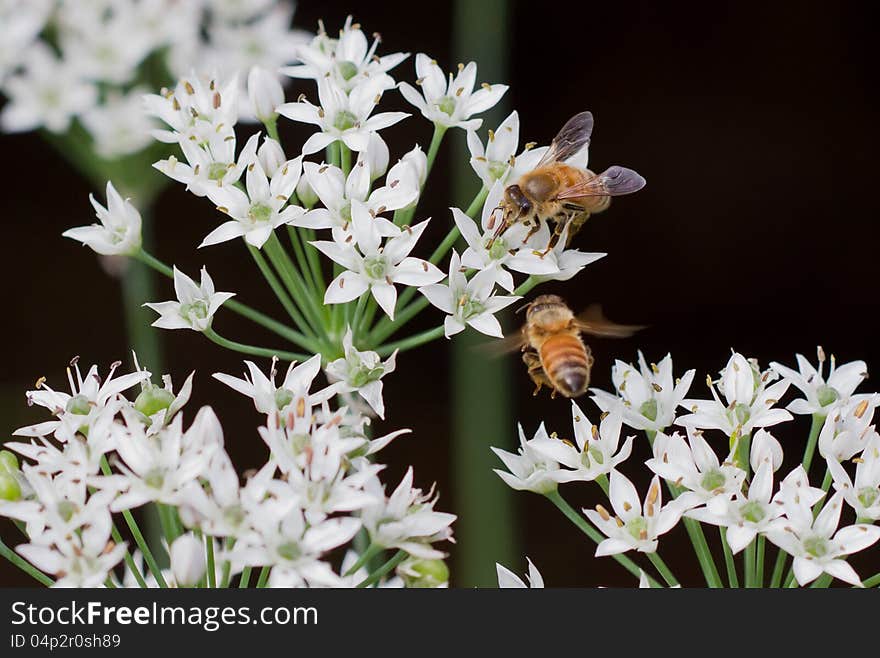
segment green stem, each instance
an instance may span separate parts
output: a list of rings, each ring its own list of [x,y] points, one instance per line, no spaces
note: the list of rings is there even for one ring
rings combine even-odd
[[[745,547],[744,558],[745,588],[755,588],[755,542],[754,540]]]
[[[351,171],[352,163],[352,155],[351,151],[344,143],[340,142],[339,144],[340,152],[340,166],[343,172],[343,176],[347,178]]]
[[[258,267],[283,307],[294,322],[301,330],[315,336],[314,332],[310,328],[304,316],[293,302],[292,298],[281,284],[278,278],[262,254],[262,252],[251,245],[247,246]]]
[[[541,279],[538,276],[530,275],[523,283],[514,290],[513,294],[516,296],[523,296],[527,294],[536,286],[541,283]]]
[[[140,588],[147,588],[146,580],[139,569],[137,567],[129,550],[127,548],[124,555],[124,560],[127,568],[132,574]],[[111,535],[115,543],[119,545],[123,544],[123,539],[114,522],[111,528]]]
[[[231,577],[231,560],[224,560],[223,564],[220,584],[220,588],[228,588]],[[228,552],[235,546],[235,538],[228,538],[225,542],[225,546]]]
[[[346,571],[345,576],[350,576],[354,574],[362,567],[385,549],[381,546],[372,542],[359,557],[357,561]]]
[[[586,518],[571,507],[561,496],[557,489],[544,495],[552,501],[563,514],[591,540],[598,545],[605,538]],[[625,555],[621,554],[616,554],[611,556],[628,571],[637,578],[641,577],[642,570],[635,562]],[[649,576],[649,581],[653,579]]]
[[[129,510],[123,510],[122,514],[136,543],[143,555],[144,559],[160,588],[167,588],[168,586],[160,569],[155,559],[134,518]]]
[[[407,557],[407,553],[400,549],[395,555],[386,562],[364,580],[356,585],[357,588],[365,588],[377,583],[383,577],[392,570]]]
[[[239,583],[239,588],[248,588],[252,572],[252,567],[246,565],[242,571]]]
[[[352,319],[349,325],[353,333],[353,337],[356,345],[360,336],[360,328],[367,305],[372,296],[368,294],[364,294],[359,297],[357,301],[355,311]]]
[[[309,290],[302,276],[292,262],[274,232],[264,245],[270,260],[296,302],[299,306],[312,330],[313,334],[319,337],[324,335],[324,326],[322,314],[314,297]]]
[[[0,555],[14,565],[32,577],[46,587],[50,587],[55,583],[52,579],[40,571],[11,549],[0,539]]]
[[[297,228],[291,225],[287,225],[289,240],[293,248],[298,267],[303,276],[304,281],[307,287],[317,299],[318,292],[313,276],[312,269],[305,254],[304,248]]]
[[[207,328],[202,333],[213,342],[222,347],[245,354],[256,356],[261,356],[270,358],[277,357],[284,360],[301,362],[306,360],[311,357],[305,354],[259,347],[232,341],[222,337],[211,328]]]
[[[435,123],[434,131],[427,155],[427,164],[425,178],[425,185],[422,185],[421,192],[424,192],[425,187],[439,149],[447,129],[448,128]],[[409,224],[417,209],[419,200],[410,208],[397,211],[394,214],[394,223],[400,226]],[[418,199],[421,199],[422,193]]]
[[[863,580],[862,584],[866,588],[872,588],[880,585],[880,573],[878,573],[872,576],[867,579]]]
[[[608,476],[603,473],[596,477],[595,482],[599,485],[606,497],[609,496],[609,483]]]
[[[833,577],[826,573],[822,573],[810,586],[810,588],[828,588],[833,581]]]
[[[207,580],[209,588],[216,588],[217,584],[216,579],[214,545],[213,537],[209,535],[205,535],[204,537],[206,549],[207,571]]]
[[[694,519],[686,517],[682,519],[707,583],[710,588],[722,588],[723,584],[711,553],[704,533],[701,524]],[[677,498],[683,490],[672,483],[667,482],[667,486],[673,498]],[[653,436],[649,436],[649,440],[653,445]]]
[[[812,417],[811,427],[806,446],[802,463],[805,470],[808,474],[810,468],[817,444],[818,438],[826,417],[815,413]]]
[[[271,570],[271,566],[265,566],[261,569],[256,587],[259,588],[265,588],[268,581]]]
[[[444,327],[440,326],[394,342],[386,344],[376,349],[377,353],[383,357],[388,356],[396,350],[405,351],[436,340],[444,336]]]
[[[757,537],[755,571],[755,587],[759,588],[763,588],[764,578],[764,563],[766,544],[766,539],[764,535],[760,534]]]
[[[728,583],[731,588],[738,588],[739,584],[735,561],[731,550],[726,538],[726,528],[720,527],[719,529],[723,550],[728,579]]]
[[[264,125],[270,138],[280,143],[280,140],[277,128],[277,115],[264,122]]]
[[[780,548],[778,551],[770,581],[770,588],[777,588],[781,585],[785,564],[787,560],[788,554]]]
[[[658,553],[654,552],[650,553],[646,553],[649,559],[669,586],[670,587],[676,587],[680,586],[679,582],[675,577],[669,568],[659,555]]]

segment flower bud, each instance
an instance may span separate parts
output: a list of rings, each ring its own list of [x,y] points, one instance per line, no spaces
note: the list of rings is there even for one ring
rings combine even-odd
[[[308,181],[307,176],[303,175],[299,180],[296,187],[296,194],[302,205],[307,208],[311,208],[318,202],[318,197],[314,190]]]
[[[192,587],[199,583],[204,576],[206,571],[205,550],[204,544],[190,532],[177,538],[170,547],[170,554],[171,568],[178,586],[185,587]]]
[[[17,472],[19,469],[19,463],[15,454],[7,450],[2,450],[0,453],[0,473],[7,472],[11,474]]]
[[[278,79],[263,67],[251,67],[248,77],[248,94],[254,114],[264,124],[275,120],[277,116],[276,108],[284,102],[284,91]]]
[[[16,478],[11,473],[0,471],[0,500],[11,501],[16,501],[20,499],[21,495],[21,488]]]
[[[135,400],[134,405],[136,410],[149,417],[170,406],[175,398],[173,394],[165,389],[150,385],[142,391]]]
[[[398,574],[403,578],[407,587],[412,588],[434,588],[447,586],[449,577],[449,570],[444,560],[440,559],[411,559],[402,564],[398,570]]]
[[[370,168],[371,182],[384,175],[388,169],[390,158],[389,150],[387,145],[380,135],[376,132],[372,132],[369,137],[367,150],[360,155],[365,159]]]
[[[273,177],[279,168],[286,163],[287,159],[281,146],[276,140],[267,137],[257,151],[257,157],[264,171],[269,178]]]
[[[417,145],[401,158],[401,162],[406,162],[413,166],[416,172],[418,179],[420,188],[424,186],[427,175],[427,157],[421,147]]]

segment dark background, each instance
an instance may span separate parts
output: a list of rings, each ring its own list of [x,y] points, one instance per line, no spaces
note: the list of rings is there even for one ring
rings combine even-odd
[[[698,369],[691,396],[705,397],[704,376],[722,369],[732,347],[762,361],[793,363],[796,351],[814,358],[817,343],[843,362],[861,357],[872,367],[880,356],[875,340],[877,99],[872,22],[860,3],[677,3],[672,7],[650,2],[605,3],[559,1],[552,3],[513,2],[510,26],[487,24],[485,30],[511,29],[508,104],[521,112],[521,141],[547,143],[569,116],[588,108],[596,117],[590,160],[593,169],[623,163],[647,177],[648,187],[591,221],[578,239],[580,248],[610,254],[573,280],[540,288],[564,295],[575,308],[600,300],[613,320],[651,325],[633,340],[594,343],[594,385],[609,389],[612,358],[634,360],[639,347],[655,362],[671,351],[679,374],[689,367]],[[59,235],[68,227],[92,222],[87,187],[38,135],[0,136],[6,192],[3,199],[5,252],[0,273],[6,287],[0,399],[4,428],[12,429],[43,417],[24,404],[24,393],[41,374],[63,389],[63,368],[74,354],[102,366],[127,355],[117,283],[103,272],[92,254]],[[439,483],[442,509],[466,515],[466,501],[453,500],[449,460],[448,345],[438,342],[402,357],[398,372],[385,381],[389,416],[379,431],[411,426],[416,432],[383,452],[392,483],[413,463],[419,484]],[[250,304],[273,311],[273,301],[245,251],[235,242],[196,252],[214,217],[208,205],[177,186],[168,188],[157,206],[158,256],[193,274],[205,263],[220,290],[234,290]],[[210,372],[241,372],[240,355],[222,351],[193,332],[164,332],[168,369],[179,383],[193,368],[198,371],[192,408],[210,402],[225,425],[228,450],[242,469],[260,465],[266,457],[251,403],[210,378]],[[368,32],[382,31],[382,52],[425,51],[451,70],[451,8],[433,2],[429,15],[412,2],[301,2],[294,21],[311,30],[319,17],[334,32],[350,11]],[[524,552],[541,568],[549,585],[631,584],[629,577],[609,560],[592,560],[592,548],[545,500],[525,492],[515,496]],[[543,418],[551,431],[571,432],[568,402],[533,397],[525,373],[513,368],[518,418],[530,434]],[[447,231],[448,205],[465,206],[470,198],[449,200],[449,166],[449,150],[443,149],[419,214],[434,214],[432,241]],[[684,582],[700,583],[684,532],[676,528],[662,554]],[[428,122],[415,116],[390,133],[393,159],[431,135]],[[222,334],[251,343],[263,339],[232,315],[217,319]],[[805,421],[778,433],[791,455],[799,454],[810,423]],[[593,485],[570,485],[564,492],[581,505],[599,502]],[[624,472],[643,480],[647,445],[640,445]],[[282,119],[282,137],[293,145],[310,133]],[[392,73],[400,80],[413,79],[411,58]],[[3,583],[26,582],[4,564],[0,576]],[[289,99],[311,86],[293,84]],[[503,432],[513,440],[515,418]],[[464,141],[462,131],[450,131],[450,138]],[[522,573],[525,561],[507,566]]]

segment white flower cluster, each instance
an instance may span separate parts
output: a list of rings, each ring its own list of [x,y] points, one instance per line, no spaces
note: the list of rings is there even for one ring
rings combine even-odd
[[[0,126],[7,133],[43,128],[54,133],[66,133],[76,117],[91,136],[96,154],[111,159],[140,151],[151,143],[152,120],[141,110],[143,94],[164,82],[167,75],[184,75],[194,66],[232,77],[258,65],[272,71],[295,61],[295,48],[308,39],[308,34],[291,29],[293,3],[270,0],[250,0],[246,2],[223,0],[88,0],[2,0],[0,10],[0,92],[10,100],[0,115]],[[258,114],[243,95],[240,111],[247,118]]]
[[[520,430],[521,447],[517,454],[495,449],[509,471],[496,471],[510,487],[555,496],[560,483],[597,480],[609,495],[611,511],[600,505],[584,510],[587,519],[607,537],[597,545],[596,555],[616,555],[629,551],[656,553],[660,536],[670,531],[682,518],[721,527],[731,555],[738,555],[761,539],[777,546],[781,554],[793,557],[790,580],[806,586],[824,574],[857,586],[863,583],[845,557],[874,545],[880,534],[880,436],[871,423],[880,395],[854,392],[868,374],[862,360],[835,367],[834,358],[827,379],[823,373],[826,356],[820,347],[818,369],[798,354],[798,371],[773,362],[769,370],[761,371],[756,361],[734,352],[717,381],[708,380],[711,400],[686,399],[695,371],[674,380],[671,356],[649,366],[640,352],[638,369],[619,360],[611,371],[616,393],[592,389],[592,398],[603,413],[598,426],[591,423],[576,402],[572,402],[574,441],[547,434],[543,424],[531,440]],[[776,476],[785,458],[780,443],[766,428],[793,420],[792,413],[813,415],[813,424],[802,461],[783,477]],[[643,501],[629,478],[620,471],[630,454],[635,436],[621,437],[623,426],[646,432],[654,455],[645,464],[654,474]],[[822,488],[811,486],[808,473],[815,448],[825,460],[827,468]],[[778,405],[791,384],[803,395],[782,409]],[[499,565],[499,583],[506,587],[522,583]],[[664,505],[661,480],[666,482],[672,498]],[[720,450],[712,445],[712,433],[724,438]],[[535,569],[530,577],[533,586],[541,580]],[[840,522],[846,506],[852,521]],[[669,430],[674,424],[683,427],[683,432]]]
[[[164,387],[153,386],[145,369],[116,377],[117,362],[103,380],[94,366],[83,376],[75,360],[68,370],[70,393],[53,390],[42,380],[28,395],[29,403],[48,408],[54,418],[16,431],[30,442],[10,442],[4,446],[26,459],[22,465],[11,451],[0,452],[0,515],[22,522],[28,541],[15,547],[16,552],[54,580],[54,586],[148,585],[191,586],[227,586],[233,576],[248,582],[252,568],[262,569],[262,583],[274,587],[356,587],[367,579],[365,554],[349,553],[339,567],[331,553],[362,532],[373,556],[385,549],[400,549],[409,557],[399,568],[404,583],[425,585],[419,574],[430,573],[430,586],[444,586],[436,565],[446,555],[433,544],[451,539],[453,515],[435,511],[436,494],[414,488],[412,469],[389,495],[379,477],[383,467],[370,458],[408,429],[370,440],[367,435],[369,419],[347,407],[332,409],[328,401],[339,391],[352,389],[341,381],[319,389],[314,382],[320,371],[320,355],[304,363],[290,366],[281,385],[275,383],[274,361],[268,378],[248,361],[249,378],[243,380],[219,374],[215,377],[251,397],[266,422],[258,431],[270,450],[266,465],[242,482],[225,449],[222,426],[211,407],[202,407],[185,427],[182,409],[191,395],[193,374],[176,394],[167,375]],[[130,523],[129,511],[150,503],[160,504],[171,570],[159,570],[149,548],[131,528],[142,554],[131,555],[115,524],[118,512]],[[142,388],[133,401],[122,394],[138,384]],[[128,570],[120,582],[115,568],[125,559]],[[143,571],[142,556],[150,570]]]

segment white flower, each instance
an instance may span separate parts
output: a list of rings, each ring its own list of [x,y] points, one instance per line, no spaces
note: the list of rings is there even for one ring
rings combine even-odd
[[[583,510],[592,523],[608,537],[598,545],[595,553],[597,557],[622,553],[630,550],[651,553],[657,550],[659,536],[671,530],[680,520],[683,508],[674,501],[662,507],[662,496],[659,477],[655,475],[651,482],[643,505],[632,482],[618,471],[611,471],[609,487],[609,497],[616,516],[612,517],[604,507],[598,505],[595,510]]]
[[[21,61],[30,46],[44,27],[54,4],[51,0],[8,0],[0,3],[0,23],[3,27],[3,38],[0,42],[0,84],[5,78],[7,73],[14,69]]]
[[[172,542],[169,552],[172,573],[177,586],[192,587],[198,584],[206,573],[206,548],[204,542],[195,537],[192,533],[187,533],[180,536]]]
[[[203,239],[200,247],[212,245],[243,236],[246,242],[254,247],[261,248],[269,238],[275,228],[290,223],[305,212],[303,208],[288,204],[288,199],[293,193],[301,174],[302,165],[301,156],[289,161],[269,179],[258,161],[249,164],[246,180],[246,193],[235,186],[208,187],[205,194],[217,205],[219,210],[233,218],[218,227]]]
[[[534,448],[533,442],[541,443],[549,439],[543,422],[539,427],[532,440],[527,440],[521,425],[518,425],[520,447],[517,453],[511,453],[501,449],[493,447],[493,451],[502,461],[510,472],[493,469],[505,483],[513,489],[545,494],[556,490],[559,482],[566,477],[567,471],[561,468],[557,461],[548,457]]]
[[[443,278],[443,273],[434,265],[424,260],[408,256],[426,227],[428,220],[401,231],[386,219],[372,216],[364,203],[352,200],[351,207],[354,239],[343,245],[330,241],[318,241],[309,243],[346,269],[329,284],[324,297],[324,304],[344,303],[353,300],[370,291],[378,304],[389,317],[393,320],[397,297],[395,283],[414,286],[422,286],[434,283]],[[383,235],[395,235],[388,239],[382,244]]]
[[[142,237],[141,230],[142,222],[140,214],[128,199],[123,199],[118,193],[112,183],[108,181],[106,187],[107,207],[100,205],[91,194],[90,200],[100,224],[69,229],[63,233],[63,237],[67,237],[81,242],[98,253],[104,255],[132,255],[140,252]]]
[[[447,84],[445,75],[436,62],[427,55],[421,53],[416,56],[415,68],[422,94],[408,83],[399,83],[398,88],[407,101],[419,109],[424,117],[438,125],[447,127],[460,127],[467,130],[477,130],[482,123],[482,119],[469,119],[473,115],[487,111],[497,104],[508,88],[506,85],[497,84],[493,85],[483,84],[481,90],[473,91],[477,73],[477,63],[471,62],[466,66],[460,65],[457,75],[450,74]]]
[[[369,78],[381,79],[383,89],[391,89],[395,83],[387,72],[407,58],[409,53],[396,53],[377,57],[375,52],[381,40],[377,33],[374,37],[373,43],[369,44],[359,24],[352,24],[352,17],[348,16],[338,39],[330,39],[322,29],[312,40],[310,44],[299,46],[296,50],[297,58],[303,63],[281,69],[282,73],[294,78],[319,80],[329,76],[342,90],[349,91],[362,80]]]
[[[828,411],[818,438],[818,448],[821,455],[827,460],[845,461],[862,451],[866,446],[873,432],[872,422],[875,410],[880,403],[880,394],[854,396],[848,400],[835,403]]]
[[[470,163],[472,167],[482,181],[485,188],[491,188],[497,180],[506,180],[508,171],[514,162],[519,140],[519,119],[517,111],[513,111],[498,127],[495,131],[489,131],[485,149],[475,130],[468,130],[467,135],[467,143],[471,154]]]
[[[402,112],[385,112],[370,116],[381,97],[384,81],[380,78],[370,78],[358,83],[348,94],[329,78],[325,77],[318,81],[319,107],[304,100],[280,105],[276,110],[282,115],[292,120],[317,125],[322,131],[312,135],[303,145],[302,153],[307,155],[323,149],[336,141],[342,141],[351,151],[360,152],[369,148],[370,134],[395,124],[410,115]]]
[[[382,361],[377,353],[372,351],[360,351],[353,347],[352,331],[349,327],[343,338],[344,356],[329,363],[325,368],[329,381],[339,381],[342,385],[337,392],[346,393],[357,392],[370,406],[379,417],[384,419],[385,406],[382,396],[383,385],[381,378],[395,370],[397,350],[386,361]]]
[[[256,66],[250,69],[247,83],[249,100],[252,107],[252,113],[264,124],[275,120],[277,116],[276,108],[284,102],[284,90],[276,77],[264,68]]]
[[[701,430],[688,428],[688,438],[687,442],[677,433],[667,436],[661,432],[656,435],[653,446],[654,457],[645,463],[655,473],[669,482],[688,489],[675,501],[683,506],[690,507],[706,503],[710,505],[721,504],[723,500],[728,500],[741,490],[746,476],[746,472],[728,460],[721,464],[714,451],[703,437]]]
[[[661,431],[673,424],[677,407],[681,404],[691,385],[695,371],[689,369],[679,380],[674,380],[671,355],[667,354],[658,364],[651,363],[650,368],[640,350],[638,356],[639,369],[637,370],[630,364],[617,360],[612,368],[612,379],[618,396],[594,388],[590,391],[597,406],[604,411],[608,411],[623,401],[623,419],[626,424],[636,429],[651,431]]]
[[[528,557],[527,559],[528,565],[528,585],[520,578],[512,572],[498,563],[496,563],[496,569],[499,588],[544,588],[544,581],[542,575]]]
[[[786,505],[791,504],[813,506],[825,496],[826,492],[822,489],[810,486],[808,476],[803,466],[799,464],[780,482],[779,489],[773,497],[774,504]]]
[[[333,228],[333,239],[342,244],[352,233],[352,201],[361,201],[372,215],[380,215],[388,211],[394,211],[408,206],[419,198],[419,184],[413,177],[397,178],[393,169],[388,175],[387,184],[371,191],[372,176],[368,151],[362,152],[346,179],[340,167],[303,162],[304,173],[312,189],[325,207],[309,211],[292,222],[296,226],[318,229]],[[381,223],[378,227],[383,235],[394,236],[400,231]]]
[[[770,426],[793,419],[788,411],[772,408],[787,390],[790,382],[783,380],[767,386],[771,371],[761,374],[757,366],[738,353],[733,353],[721,375],[720,386],[725,402],[721,401],[711,379],[706,380],[714,400],[685,399],[680,404],[693,413],[678,418],[676,423],[688,427],[722,430],[729,436],[750,434],[753,429]]]
[[[213,133],[207,137],[205,142],[200,144],[190,140],[181,140],[180,146],[188,164],[185,164],[172,155],[153,164],[155,168],[174,180],[186,184],[187,190],[198,196],[205,196],[212,188],[232,187],[237,183],[246,167],[252,164],[256,158],[259,135],[255,134],[247,141],[236,161],[236,139],[234,133],[222,131]]]
[[[794,557],[793,568],[796,580],[802,586],[809,584],[824,572],[854,586],[861,586],[861,580],[853,568],[843,559],[848,555],[866,549],[880,539],[880,527],[863,524],[857,524],[838,529],[844,492],[838,491],[825,505],[814,520],[812,509],[806,502],[787,499],[784,503],[786,516],[777,520],[765,533],[768,539],[780,548]]]
[[[204,331],[210,327],[215,313],[225,301],[234,296],[234,293],[222,292],[215,292],[213,281],[203,266],[201,273],[201,280],[199,284],[179,270],[174,266],[174,286],[178,301],[171,301],[143,304],[160,314],[160,318],[153,322],[152,326],[167,329],[192,329],[198,331]]]
[[[431,543],[451,539],[452,534],[450,526],[456,519],[455,515],[433,510],[437,498],[432,490],[426,493],[413,486],[413,474],[411,466],[392,494],[386,499],[380,482],[373,477],[364,489],[369,493],[373,493],[380,502],[363,508],[361,517],[373,543],[386,548],[399,548],[416,557],[427,559],[442,558],[446,554],[431,547]]]
[[[97,92],[94,86],[84,81],[78,73],[66,62],[58,59],[47,45],[40,41],[32,45],[22,57],[23,71],[4,81],[3,90],[9,101],[0,112],[0,125],[6,132],[22,132],[44,127],[51,132],[58,133],[66,132],[74,116],[81,115],[97,103]]]
[[[779,442],[774,436],[764,429],[760,429],[754,435],[751,440],[750,453],[750,463],[752,470],[756,472],[762,464],[766,462],[770,464],[774,472],[780,468],[784,457],[782,448]]]
[[[313,383],[320,370],[321,364],[321,355],[315,355],[302,364],[290,363],[280,387],[275,385],[276,369],[276,360],[273,359],[268,378],[252,361],[245,361],[250,376],[242,379],[221,373],[215,373],[213,377],[242,394],[253,399],[255,407],[260,413],[267,414],[280,413],[285,416],[292,409],[300,416],[311,415],[311,407],[331,398],[338,391],[336,386],[327,387],[315,393],[309,393]]]
[[[155,130],[151,133],[157,140],[167,143],[181,143],[188,141],[201,145],[208,143],[215,134],[222,133],[226,136],[231,135],[238,118],[238,77],[234,76],[226,80],[198,75],[190,75],[182,78],[172,90],[165,90],[160,94],[144,95],[144,104],[147,112],[163,121],[171,130]]]
[[[825,361],[825,354],[821,347],[817,348],[819,367],[815,368],[800,354],[796,355],[799,371],[794,370],[775,362],[770,363],[771,368],[801,391],[806,397],[792,402],[786,408],[794,414],[815,414],[826,415],[830,406],[838,401],[847,401],[861,382],[868,376],[867,367],[864,361],[855,361],[836,367],[835,356],[831,356],[831,368],[826,382],[822,372]]]
[[[95,152],[103,158],[112,159],[141,151],[152,143],[151,131],[155,128],[155,123],[143,110],[143,88],[137,88],[122,94],[112,92],[107,94],[102,104],[91,108],[80,117],[83,124],[90,134],[94,142]]]
[[[501,296],[493,294],[496,280],[494,272],[486,270],[479,272],[468,281],[457,252],[453,251],[450,261],[448,280],[447,284],[437,283],[418,289],[432,304],[447,314],[444,323],[444,334],[448,338],[464,330],[467,324],[485,335],[503,338],[503,329],[494,314],[522,298],[518,296]]]
[[[857,461],[854,482],[840,463],[835,459],[827,460],[827,466],[833,477],[835,489],[843,494],[845,501],[855,510],[858,520],[870,519],[875,521],[880,519],[880,435],[873,431],[861,456]]]
[[[771,463],[765,461],[757,469],[745,497],[740,491],[731,500],[721,496],[712,499],[708,506],[688,511],[685,515],[701,522],[720,526],[726,528],[726,539],[733,553],[738,553],[751,543],[759,533],[764,533],[784,511],[782,505],[771,503],[773,484],[773,469]]]
[[[537,437],[529,442],[530,447],[540,454],[573,470],[565,471],[557,478],[559,482],[580,481],[592,481],[601,475],[609,473],[630,456],[635,436],[628,436],[620,447],[621,413],[619,409],[604,415],[598,426],[592,424],[577,404],[572,400],[572,413],[575,444],[555,438]]]

